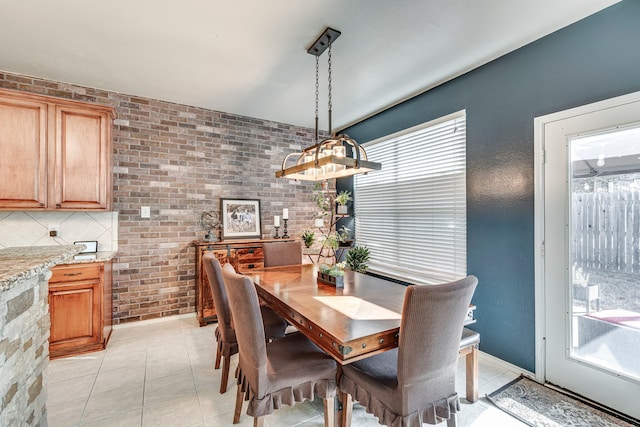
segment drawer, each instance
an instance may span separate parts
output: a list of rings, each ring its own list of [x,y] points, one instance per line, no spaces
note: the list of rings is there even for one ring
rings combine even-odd
[[[260,261],[261,262],[251,263],[238,263],[237,266],[237,271],[241,273],[253,269],[259,269],[264,268],[264,262]]]
[[[78,265],[63,265],[52,268],[52,276],[49,283],[68,282],[96,279],[100,279],[100,270],[101,264],[80,264]]]
[[[264,258],[263,249],[262,247],[253,247],[249,248],[241,248],[235,249],[236,259],[238,264],[246,264],[263,262]]]

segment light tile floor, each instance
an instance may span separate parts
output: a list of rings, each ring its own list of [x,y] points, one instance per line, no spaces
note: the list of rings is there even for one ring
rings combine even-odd
[[[178,427],[195,426],[232,426],[235,397],[234,381],[224,395],[219,394],[220,370],[213,370],[215,355],[215,324],[200,328],[194,318],[184,318],[114,330],[107,350],[84,355],[51,361],[47,370],[48,408],[48,422],[50,427],[84,426],[174,426]],[[523,424],[499,410],[483,397],[473,405],[461,398],[462,410],[458,416],[458,426],[523,426]],[[322,400],[282,408],[265,418],[268,427],[323,426]],[[480,396],[490,393],[520,375],[488,359],[480,359]],[[352,425],[360,427],[379,426],[377,419],[356,404]],[[457,390],[464,397],[464,358],[460,358],[457,379]],[[252,426],[252,418],[246,415],[246,403],[239,425]],[[232,360],[231,372],[235,371],[236,355]]]

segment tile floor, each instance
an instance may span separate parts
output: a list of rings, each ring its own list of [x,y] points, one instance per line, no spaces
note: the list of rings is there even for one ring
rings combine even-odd
[[[230,380],[230,387],[224,395],[219,394],[220,370],[213,370],[215,354],[215,325],[199,328],[194,316],[114,330],[108,348],[104,351],[51,361],[47,370],[48,408],[49,427],[87,426],[178,426],[231,426],[235,399],[235,384]],[[520,426],[524,425],[496,408],[483,397],[473,405],[461,398],[462,410],[458,417],[458,426]],[[322,400],[318,400],[280,409],[265,419],[268,427],[323,426]],[[480,358],[480,396],[490,393],[520,375],[488,359]],[[379,426],[377,419],[356,404],[352,426]],[[458,371],[457,386],[460,395],[464,397],[464,358],[461,358]],[[246,415],[246,403],[239,425],[252,426],[252,418]],[[237,362],[237,356],[232,359],[232,373]]]

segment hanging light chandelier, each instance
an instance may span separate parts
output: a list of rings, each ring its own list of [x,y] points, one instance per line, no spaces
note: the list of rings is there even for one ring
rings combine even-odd
[[[276,171],[276,177],[299,180],[318,181],[349,176],[381,169],[381,163],[368,161],[366,152],[357,142],[345,134],[332,135],[332,79],[331,45],[342,32],[328,27],[324,31],[307,51],[316,57],[315,108],[315,144],[298,152],[287,155],[283,161],[281,170]],[[332,136],[318,143],[318,134],[319,58],[328,48],[328,116],[329,134]]]

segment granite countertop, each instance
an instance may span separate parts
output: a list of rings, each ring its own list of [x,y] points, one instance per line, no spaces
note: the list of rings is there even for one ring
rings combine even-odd
[[[73,261],[73,256],[83,249],[83,246],[71,245],[56,245],[54,246],[43,246],[13,247],[0,250],[0,291],[5,291],[11,288],[14,284],[28,279],[49,269],[53,266],[57,264]]]
[[[100,251],[93,253],[79,253],[69,260],[64,262],[64,264],[77,264],[81,263],[102,262],[108,261],[113,259],[117,253],[116,251]]]

